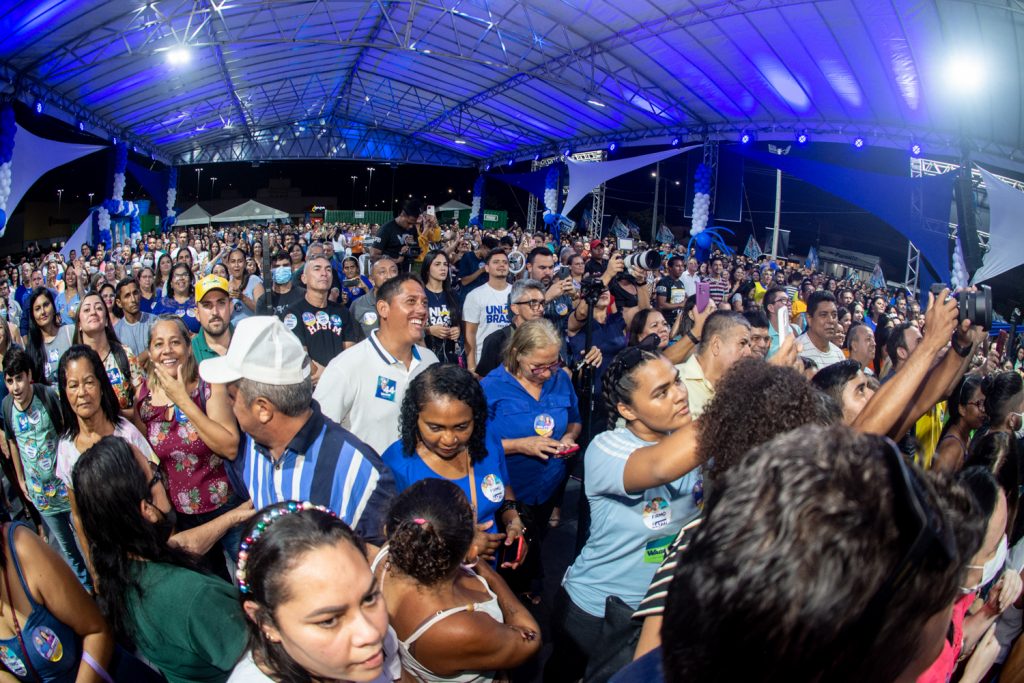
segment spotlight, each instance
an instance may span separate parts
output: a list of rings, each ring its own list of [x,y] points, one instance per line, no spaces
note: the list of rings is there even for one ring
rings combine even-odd
[[[491,170],[491,164],[489,163],[487,164],[486,164],[484,168],[485,172],[487,172]]]
[[[740,142],[743,146],[749,144],[754,141],[754,134],[748,131],[743,131],[740,138]]]
[[[112,139],[112,144],[117,145],[119,140],[117,136],[113,136]]]
[[[512,166],[514,163],[514,159],[509,159],[507,163],[508,166]]]
[[[454,140],[455,144],[461,145],[465,145],[466,143],[467,142],[463,139],[459,138]]]
[[[540,158],[540,154],[536,152],[533,158],[534,161],[538,161]]]
[[[602,102],[594,98],[592,98],[587,100],[587,102],[593,106],[601,108],[604,108],[606,105]]]
[[[563,149],[563,156],[567,157],[571,156],[571,148],[567,147]]]
[[[671,141],[671,146],[674,147],[678,147],[680,143],[680,138],[678,137],[674,137]]]
[[[797,134],[796,139],[797,144],[802,145],[806,144],[808,142],[809,138],[805,129]]]
[[[44,104],[43,100],[39,99],[35,101],[34,110],[37,115],[43,114]]]
[[[974,94],[984,87],[988,70],[984,59],[979,55],[962,53],[953,55],[948,59],[945,68],[945,75],[950,88],[960,96]]]
[[[77,127],[80,132],[84,132],[85,128],[85,122],[81,120],[80,119],[77,123]]]
[[[912,155],[916,157],[921,156],[923,150],[920,144],[915,142],[911,146],[910,150]]]
[[[854,139],[853,144],[855,148],[860,149],[865,146],[865,141],[863,137],[859,136]]]
[[[172,65],[181,65],[189,62],[191,58],[191,54],[188,48],[183,46],[180,46],[167,51],[167,61]]]
[[[608,151],[611,152],[615,152],[617,148],[617,143],[615,142],[611,142],[608,147]]]

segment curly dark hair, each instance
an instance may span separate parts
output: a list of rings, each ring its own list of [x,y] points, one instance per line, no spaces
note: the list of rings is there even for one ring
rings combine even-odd
[[[399,427],[403,453],[407,458],[415,454],[419,437],[418,420],[419,414],[429,401],[445,398],[461,401],[471,408],[473,416],[473,431],[467,446],[471,463],[482,461],[487,455],[485,442],[488,413],[486,397],[479,382],[468,370],[453,364],[433,364],[414,378],[407,390],[401,406]]]
[[[466,556],[472,544],[475,531],[475,514],[460,487],[447,479],[427,478],[416,482],[396,498],[389,512],[386,527],[388,534],[389,554],[392,565],[407,576],[426,586],[432,586],[451,578]]]
[[[736,363],[715,386],[715,395],[707,405],[698,423],[698,456],[705,462],[714,462],[708,474],[715,479],[733,466],[751,449],[772,439],[777,435],[807,424],[819,421],[820,404],[810,383],[795,369],[775,366],[755,358],[745,358]],[[764,415],[764,406],[771,406],[770,415]]]

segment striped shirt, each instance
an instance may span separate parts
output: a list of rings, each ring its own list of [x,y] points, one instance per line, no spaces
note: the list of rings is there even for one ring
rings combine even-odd
[[[291,500],[309,501],[329,508],[366,540],[376,544],[384,543],[383,524],[395,492],[394,476],[376,452],[338,424],[323,416],[317,401],[312,401],[312,415],[290,442],[279,459],[274,460],[268,449],[245,433],[240,441],[239,452],[232,468],[232,483],[248,492],[257,511],[270,504]]]
[[[668,591],[681,555],[689,544],[704,518],[699,517],[686,525],[681,529],[661,564],[652,579],[646,594],[633,614],[633,619],[643,619],[649,616],[662,615],[665,608]]]

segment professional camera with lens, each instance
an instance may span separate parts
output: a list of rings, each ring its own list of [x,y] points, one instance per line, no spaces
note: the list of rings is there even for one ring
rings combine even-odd
[[[582,279],[580,289],[580,297],[591,306],[595,304],[606,288],[604,283],[599,277],[591,275]]]
[[[969,320],[971,324],[986,330],[991,329],[993,319],[992,292],[990,287],[982,284],[977,291],[963,291],[952,293],[952,297],[958,300],[959,321]],[[942,283],[937,283],[931,286],[931,293],[938,297],[944,289],[948,289],[949,285]]]
[[[623,260],[625,268],[628,271],[637,268],[648,271],[654,271],[658,269],[662,262],[662,255],[656,250],[651,249],[649,250],[639,251],[624,256]]]

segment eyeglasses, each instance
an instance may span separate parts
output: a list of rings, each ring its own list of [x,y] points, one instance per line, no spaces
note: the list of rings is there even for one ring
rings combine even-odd
[[[791,303],[789,299],[787,298],[780,298],[771,303],[775,305],[787,305],[787,306]]]
[[[871,599],[861,618],[873,620],[883,611],[893,596],[905,588],[928,558],[935,558],[948,567],[958,556],[952,529],[945,521],[940,513],[928,504],[926,494],[918,477],[904,459],[897,446],[891,439],[886,439],[887,444],[883,456],[889,473],[893,494],[893,520],[901,539],[913,538],[904,556],[891,570]]]
[[[534,376],[539,376],[547,372],[553,372],[558,370],[564,365],[560,359],[548,365],[537,366],[532,368],[529,372]]]
[[[163,473],[158,467],[154,466],[153,473],[152,477],[147,484],[147,488],[150,489],[158,483],[163,483],[165,480]]]
[[[966,405],[970,405],[975,407],[979,410],[983,411],[985,406],[985,399],[977,399],[979,400],[971,401],[967,402]]]
[[[522,305],[529,306],[533,310],[539,310],[543,308],[544,304],[544,299],[531,299],[529,300],[525,300],[512,303],[518,305]]]

